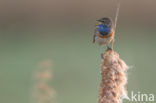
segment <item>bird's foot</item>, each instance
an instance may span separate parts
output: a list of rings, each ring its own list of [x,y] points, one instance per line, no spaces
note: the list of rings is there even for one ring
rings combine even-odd
[[[108,46],[107,45],[107,50],[112,50],[112,48]]]

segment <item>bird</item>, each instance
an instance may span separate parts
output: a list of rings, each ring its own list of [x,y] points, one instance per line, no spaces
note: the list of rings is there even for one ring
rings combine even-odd
[[[114,27],[114,25],[111,19],[112,18],[106,17],[104,17],[95,21],[97,21],[97,24],[95,28],[93,39],[93,43],[95,43],[99,45],[100,47],[100,49],[103,49],[101,48],[104,44],[104,46],[107,46],[107,48],[112,50],[113,49],[114,37],[115,32]],[[109,46],[111,43],[111,47]]]

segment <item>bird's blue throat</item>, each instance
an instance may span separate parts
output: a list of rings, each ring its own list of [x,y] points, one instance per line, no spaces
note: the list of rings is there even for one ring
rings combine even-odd
[[[104,36],[104,35],[108,35],[110,32],[110,28],[106,26],[104,25],[106,24],[101,23],[103,24],[98,25],[97,28],[100,34]]]

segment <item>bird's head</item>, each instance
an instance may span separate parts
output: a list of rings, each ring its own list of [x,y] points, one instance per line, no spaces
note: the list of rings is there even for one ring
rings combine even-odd
[[[103,24],[107,27],[112,27],[112,20],[110,18],[106,17],[96,20],[98,21],[98,25]]]

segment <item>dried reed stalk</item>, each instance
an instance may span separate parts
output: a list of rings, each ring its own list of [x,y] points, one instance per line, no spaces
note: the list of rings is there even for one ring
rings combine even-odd
[[[101,62],[101,75],[102,77],[99,90],[99,96],[98,103],[122,103],[122,99],[125,98],[127,98],[127,93],[125,87],[127,81],[126,72],[128,68],[128,67],[123,60],[120,59],[118,54],[112,50],[108,49],[104,52]]]
[[[52,67],[51,61],[47,60],[49,61],[45,61],[41,62],[39,66],[35,72],[33,78],[33,85],[32,92],[31,103],[54,103],[54,96],[55,92],[54,91],[49,84],[50,81],[52,77],[51,65]]]

